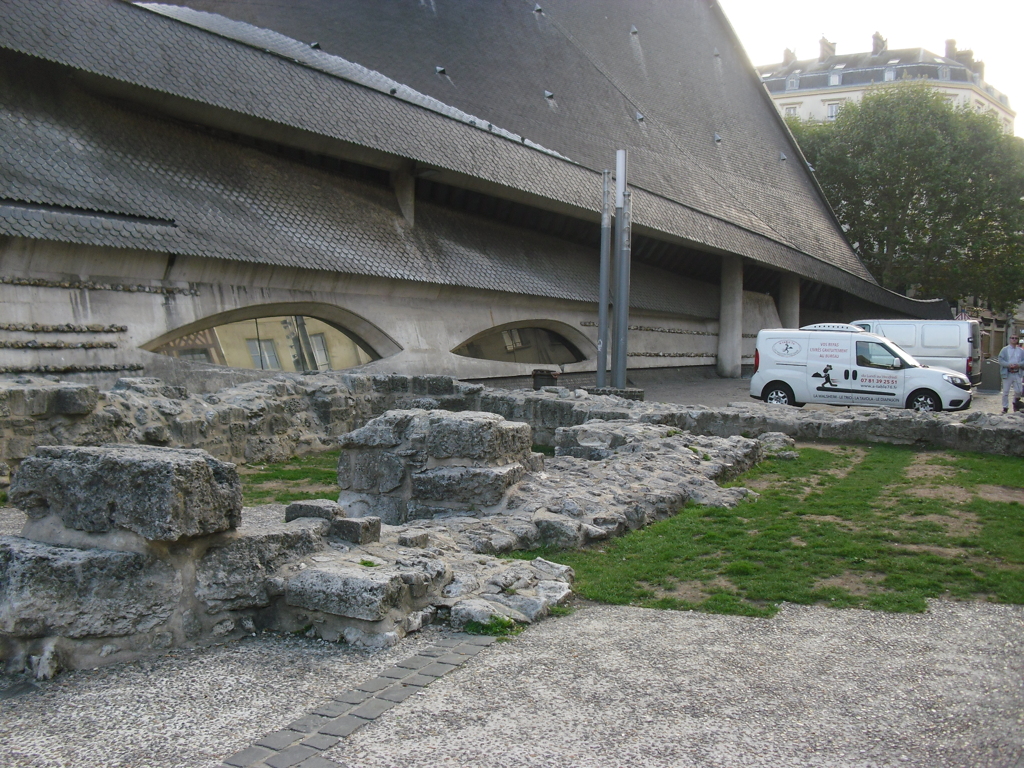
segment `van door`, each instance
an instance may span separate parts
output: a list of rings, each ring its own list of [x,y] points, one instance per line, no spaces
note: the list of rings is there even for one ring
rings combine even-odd
[[[844,332],[831,333],[818,332],[810,334],[808,340],[806,375],[808,395],[807,402],[842,405],[848,403],[853,357],[853,338],[856,334]]]
[[[902,407],[904,400],[906,369],[900,357],[887,345],[879,341],[869,340],[858,340],[856,344],[856,360],[851,372],[851,384],[852,394],[858,403]]]

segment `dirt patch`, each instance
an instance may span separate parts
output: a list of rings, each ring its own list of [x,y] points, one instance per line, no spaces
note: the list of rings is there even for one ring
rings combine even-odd
[[[751,480],[744,483],[744,487],[759,492],[764,491],[777,485],[780,480],[779,475],[765,475],[755,480]]]
[[[1024,504],[1024,488],[1005,486],[982,485],[977,487],[977,495],[984,500],[996,502],[1016,502]]]
[[[732,592],[736,591],[734,585],[724,577],[718,577],[708,583],[697,580],[679,582],[671,589],[666,589],[660,586],[644,582],[639,582],[643,587],[651,591],[657,599],[666,598],[672,598],[694,604],[700,604],[712,596],[709,590],[722,589]]]
[[[938,465],[931,462],[936,459],[953,462],[954,457],[948,453],[923,451],[916,454],[905,471],[905,476],[910,479],[914,479],[942,477],[947,477],[956,470],[947,465]]]
[[[851,531],[859,531],[861,527],[852,522],[833,515],[802,515],[799,519],[817,522],[829,522],[834,524],[841,528]]]
[[[862,597],[868,596],[881,592],[888,591],[880,587],[880,582],[885,578],[885,574],[874,572],[857,572],[847,571],[839,575],[816,581],[813,589],[834,588],[840,588],[852,595]]]
[[[891,545],[899,549],[914,552],[923,552],[949,558],[961,558],[966,557],[967,553],[962,549],[956,548],[948,548],[929,545],[903,544],[895,543]]]
[[[942,485],[924,485],[902,489],[906,494],[920,498],[936,499],[958,504],[966,503],[972,499],[974,495],[965,489],[956,486]],[[898,496],[892,496],[893,500],[898,502]]]
[[[957,512],[956,514],[944,515],[939,514],[929,515],[904,515],[899,519],[909,522],[924,521],[936,523],[944,527],[947,535],[961,538],[975,536],[980,530],[981,526],[976,515],[969,512]]]

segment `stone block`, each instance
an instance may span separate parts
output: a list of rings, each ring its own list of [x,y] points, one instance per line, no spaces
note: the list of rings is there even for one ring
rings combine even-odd
[[[241,487],[234,464],[219,462],[204,451],[143,446],[110,445],[101,447],[41,447],[23,461],[13,479],[9,496],[11,504],[22,509],[33,519],[58,514],[65,527],[95,533],[121,529],[132,531],[149,540],[175,541],[183,537],[211,534],[237,527],[241,517]]]
[[[289,579],[286,586],[286,601],[288,605],[350,618],[378,621],[384,618],[400,597],[403,587],[402,579],[393,572],[351,567],[340,564],[327,564],[304,570]]]
[[[0,537],[0,632],[19,637],[37,637],[56,635],[72,638],[120,636],[149,631],[168,620],[178,604],[182,589],[180,574],[165,563],[143,554],[95,549],[85,550],[51,546],[16,537]]]
[[[537,528],[544,546],[568,549],[579,548],[583,542],[582,526],[579,521],[560,515],[554,514],[543,508],[534,514],[532,522]]]
[[[394,448],[403,442],[407,430],[418,412],[412,411],[389,411],[372,420],[363,427],[343,435],[339,439],[339,444],[342,449],[361,448]]]
[[[257,515],[255,520],[247,520],[241,529],[222,544],[209,548],[196,565],[195,597],[205,604],[210,613],[226,610],[237,610],[268,605],[276,589],[269,581],[281,565],[295,558],[324,549],[323,537],[327,532],[329,524],[317,518],[305,517],[286,524]]]
[[[398,539],[399,546],[414,548],[421,548],[426,547],[429,542],[429,534],[426,532],[419,532],[408,531],[399,534]]]
[[[335,501],[324,499],[313,499],[296,501],[289,504],[285,511],[285,521],[289,522],[299,518],[310,517],[319,518],[330,521],[345,516],[344,511]]]
[[[502,463],[521,459],[528,455],[532,446],[532,431],[529,425],[521,422],[510,422],[495,414],[482,412],[440,412],[429,414],[426,435],[426,449],[429,456],[436,459],[460,458],[489,463]]]
[[[381,526],[382,520],[378,517],[362,517],[352,519],[340,518],[333,520],[329,533],[343,540],[358,544],[365,544],[380,541]]]
[[[56,391],[53,406],[53,413],[63,415],[84,415],[92,412],[98,403],[99,393],[97,388],[93,386],[67,383],[62,383]]]
[[[398,525],[404,523],[407,519],[407,504],[403,499],[396,497],[362,493],[351,491],[342,491],[339,495],[338,502],[347,518],[377,517],[386,525]]]
[[[405,470],[402,460],[392,453],[380,450],[351,450],[342,454],[339,460],[338,475],[340,487],[357,491],[376,493],[388,493],[398,488],[404,480]]]
[[[413,499],[442,502],[452,502],[483,506],[490,506],[500,502],[505,491],[525,475],[525,468],[519,462],[499,467],[441,467],[416,473],[411,476]]]

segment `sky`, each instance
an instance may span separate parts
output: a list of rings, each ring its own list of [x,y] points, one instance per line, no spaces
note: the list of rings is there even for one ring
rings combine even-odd
[[[973,49],[976,60],[985,62],[985,81],[1009,98],[1010,107],[1018,113],[1015,122],[1015,135],[1024,137],[1024,56],[1020,53],[1024,35],[1024,0],[858,0],[848,3],[829,2],[825,0],[718,0],[743,44],[753,65],[757,66],[781,62],[784,49],[790,48],[802,59],[817,57],[822,35],[836,44],[838,54],[870,51],[872,34],[877,31],[887,40],[890,49],[920,47],[944,56],[946,39],[955,39],[959,50]]]

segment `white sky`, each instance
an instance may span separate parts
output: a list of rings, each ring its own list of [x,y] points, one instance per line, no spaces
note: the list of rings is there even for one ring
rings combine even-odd
[[[1016,110],[1015,134],[1024,137],[1024,7],[1024,0],[858,0],[844,4],[825,0],[719,0],[755,67],[780,62],[785,48],[794,50],[800,60],[818,56],[821,35],[837,44],[837,54],[870,51],[872,34],[877,31],[886,38],[890,49],[921,47],[944,56],[946,39],[955,39],[959,50],[973,49],[976,59],[985,62],[985,81],[1008,96],[1011,109]]]

